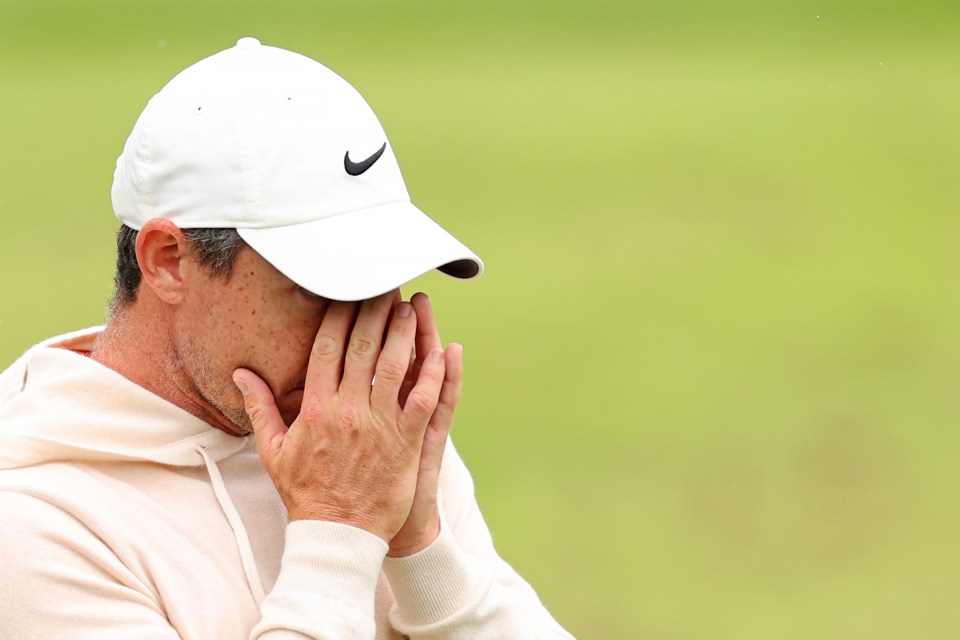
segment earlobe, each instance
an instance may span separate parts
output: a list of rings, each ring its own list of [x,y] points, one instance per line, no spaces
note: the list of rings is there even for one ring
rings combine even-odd
[[[164,219],[151,219],[145,223],[138,233],[136,244],[136,254],[142,276],[142,283],[153,291],[158,298],[169,304],[178,304],[184,300],[185,286],[182,261],[189,253],[188,243],[181,230],[171,221]]]

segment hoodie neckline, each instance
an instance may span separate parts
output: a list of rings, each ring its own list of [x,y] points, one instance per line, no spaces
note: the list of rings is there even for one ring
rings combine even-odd
[[[213,460],[220,461],[245,447],[250,437],[238,437],[225,433],[170,402],[154,394],[87,356],[99,332],[99,327],[48,340],[29,351],[3,375],[0,390],[0,470],[56,461],[146,461],[175,466],[206,466],[196,447],[202,447]]]

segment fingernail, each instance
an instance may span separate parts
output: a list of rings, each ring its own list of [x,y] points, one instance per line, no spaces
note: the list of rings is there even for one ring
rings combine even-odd
[[[405,318],[410,316],[412,309],[411,304],[404,302],[399,305],[398,309],[398,313],[399,317]]]
[[[246,396],[249,392],[249,389],[243,380],[234,376],[233,380],[240,391],[242,395]]]
[[[434,349],[430,355],[431,360],[438,363],[443,361],[444,352],[439,349]]]

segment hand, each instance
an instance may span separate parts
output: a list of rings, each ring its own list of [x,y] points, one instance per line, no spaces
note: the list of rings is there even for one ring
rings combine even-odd
[[[276,486],[292,520],[315,519],[340,522],[364,529],[390,542],[408,519],[417,490],[423,437],[437,406],[445,378],[444,352],[436,348],[426,352],[411,388],[400,398],[417,332],[417,317],[413,304],[402,302],[395,306],[396,293],[357,303],[330,302],[310,353],[301,412],[291,425],[284,424],[268,386],[251,371],[238,368],[234,374],[254,430],[261,461]]]
[[[411,555],[429,546],[439,534],[440,526],[437,498],[440,469],[446,442],[452,426],[454,414],[460,396],[463,372],[461,345],[452,344],[445,351],[445,377],[440,393],[437,408],[431,417],[425,433],[420,458],[415,496],[409,516],[401,529],[391,541],[388,555],[398,557]],[[424,366],[424,354],[435,353],[442,345],[429,300],[425,294],[417,293],[411,300],[417,315],[416,351],[401,394],[401,405],[406,402],[408,393],[413,389]]]

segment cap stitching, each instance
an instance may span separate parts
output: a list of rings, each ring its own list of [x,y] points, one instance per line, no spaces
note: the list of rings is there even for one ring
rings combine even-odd
[[[263,208],[262,192],[256,171],[249,133],[250,129],[247,125],[245,114],[238,114],[238,123],[240,130],[239,136],[241,173],[243,182],[244,200],[247,207],[246,217],[249,219],[255,217],[258,222],[262,222],[265,217],[263,213]]]

